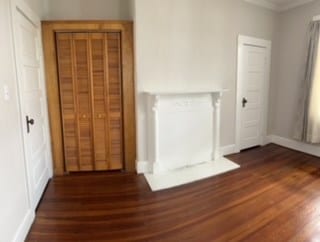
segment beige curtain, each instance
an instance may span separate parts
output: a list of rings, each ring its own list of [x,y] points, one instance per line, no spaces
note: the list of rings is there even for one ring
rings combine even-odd
[[[302,106],[295,134],[295,138],[302,141],[309,143],[316,144],[320,144],[320,48],[319,44],[320,30],[320,21],[315,21],[310,24],[310,35],[308,53],[308,57],[306,65],[306,69],[304,81],[303,93],[303,97],[301,105]]]

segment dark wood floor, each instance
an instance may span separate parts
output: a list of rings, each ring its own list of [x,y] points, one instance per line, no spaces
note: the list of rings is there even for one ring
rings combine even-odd
[[[152,193],[143,177],[132,174],[96,174],[78,175],[56,178],[50,183],[38,210],[36,220],[26,241],[48,242],[53,241],[160,241],[230,241],[277,242],[320,241],[320,159],[274,145],[269,145],[264,147],[246,151],[240,154],[229,156],[230,159],[241,165],[240,169],[229,173],[170,190]]]

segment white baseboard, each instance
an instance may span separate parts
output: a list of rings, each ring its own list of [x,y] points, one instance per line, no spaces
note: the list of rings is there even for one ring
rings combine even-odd
[[[308,154],[320,157],[320,146],[314,145],[309,144],[286,138],[275,135],[270,135],[265,138],[264,143],[265,144],[273,143],[281,146],[302,152]],[[152,171],[152,167],[150,165],[148,161],[138,161],[137,164],[137,170],[138,174],[140,174],[147,173]],[[221,147],[220,151],[222,156],[238,153],[236,149],[236,145],[234,143],[233,145],[229,145]]]
[[[233,145],[229,145],[221,147],[220,149],[222,156],[224,156],[232,154],[237,153],[236,149],[236,145],[234,143]]]
[[[152,171],[151,168],[151,166],[149,162],[147,161],[137,161],[136,164],[136,169],[138,174],[142,174],[147,173]]]
[[[264,138],[263,145],[266,145],[272,143],[273,135],[269,135]]]
[[[274,135],[268,136],[268,138],[271,144],[272,143],[288,148],[305,153],[319,157],[320,157],[320,146],[318,145],[313,145],[286,138]]]
[[[20,242],[25,241],[26,238],[32,225],[35,218],[35,214],[32,210],[28,210],[28,211],[18,229],[14,237],[13,242]]]

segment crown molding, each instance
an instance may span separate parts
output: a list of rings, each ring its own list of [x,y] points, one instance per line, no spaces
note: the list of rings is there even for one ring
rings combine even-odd
[[[281,12],[286,11],[293,8],[309,3],[315,1],[313,0],[291,0],[290,2],[281,4],[276,4],[271,2],[267,0],[243,0],[246,2],[260,6],[274,11]]]
[[[279,10],[280,12],[289,10],[290,9],[306,4],[313,2],[315,0],[293,0],[289,3],[288,3],[280,5]]]
[[[278,7],[277,5],[266,0],[243,0],[246,2],[260,6],[274,11],[278,11]]]

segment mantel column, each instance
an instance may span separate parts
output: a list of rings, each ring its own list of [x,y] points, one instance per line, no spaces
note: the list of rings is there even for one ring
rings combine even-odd
[[[216,160],[220,158],[221,157],[220,144],[220,132],[221,120],[220,122],[221,114],[221,101],[222,93],[220,92],[216,94],[212,94],[213,103],[214,111],[214,118],[215,122],[214,131],[214,139],[213,156],[213,160]]]
[[[159,95],[155,95],[154,97],[152,110],[153,114],[153,128],[154,134],[153,132],[154,140],[154,156],[153,173],[155,174],[161,172],[161,165],[159,161],[159,117],[158,113],[160,96]]]

